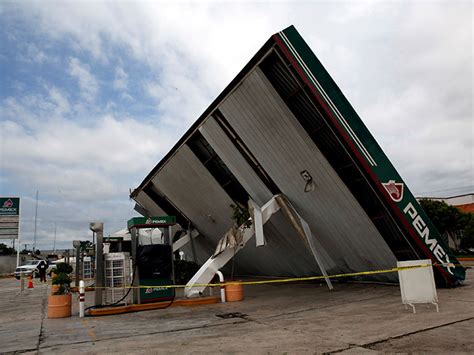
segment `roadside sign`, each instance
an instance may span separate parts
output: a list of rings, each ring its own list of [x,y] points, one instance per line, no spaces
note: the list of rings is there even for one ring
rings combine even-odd
[[[17,239],[19,234],[20,208],[20,198],[16,197],[0,197],[0,239]]]
[[[430,303],[435,305],[437,312],[439,312],[437,295],[431,259],[427,259],[423,260],[397,261],[397,267],[424,266],[419,268],[399,270],[398,272],[402,299],[403,304],[411,306],[414,313],[416,313],[415,304],[424,303]]]

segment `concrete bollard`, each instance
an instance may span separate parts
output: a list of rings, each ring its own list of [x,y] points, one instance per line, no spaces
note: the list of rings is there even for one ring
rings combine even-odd
[[[221,285],[220,288],[221,298],[221,302],[224,303],[226,302],[225,290],[225,286]],[[222,272],[221,271],[217,271],[216,274],[218,275],[220,283],[224,283],[224,277]]]
[[[85,285],[83,280],[80,280],[79,285],[79,317],[82,318],[84,317],[84,311],[85,293]]]

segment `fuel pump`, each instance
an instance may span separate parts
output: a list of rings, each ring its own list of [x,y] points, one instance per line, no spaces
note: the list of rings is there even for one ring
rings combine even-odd
[[[173,260],[171,231],[171,227],[176,224],[176,220],[174,216],[160,216],[156,217],[136,217],[129,220],[127,224],[131,235],[133,267],[134,272],[133,283],[133,303],[138,304],[154,302],[162,302],[174,300],[175,292],[174,288],[167,288],[162,286],[174,285],[174,265]],[[149,238],[142,237],[144,233],[138,233],[142,229],[149,229]],[[162,233],[153,233],[157,229]]]

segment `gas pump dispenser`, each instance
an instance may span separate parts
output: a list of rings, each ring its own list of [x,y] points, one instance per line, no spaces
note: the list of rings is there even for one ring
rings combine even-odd
[[[174,300],[175,292],[174,288],[165,288],[161,286],[174,285],[174,266],[172,249],[171,226],[176,225],[176,218],[173,216],[159,216],[157,217],[137,217],[130,219],[127,223],[131,235],[133,267],[134,272],[133,283],[133,303],[138,304],[170,301]],[[146,244],[138,231],[142,229],[149,229],[150,236]],[[161,236],[154,238],[152,236],[155,229],[161,230]],[[144,288],[137,286],[146,286],[151,286]]]

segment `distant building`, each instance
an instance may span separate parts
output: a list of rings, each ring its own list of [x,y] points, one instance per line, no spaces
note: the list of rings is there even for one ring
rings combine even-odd
[[[444,202],[449,205],[454,206],[461,210],[462,212],[469,213],[474,213],[474,193],[466,194],[448,197],[418,197],[417,200],[423,199],[427,199]]]

